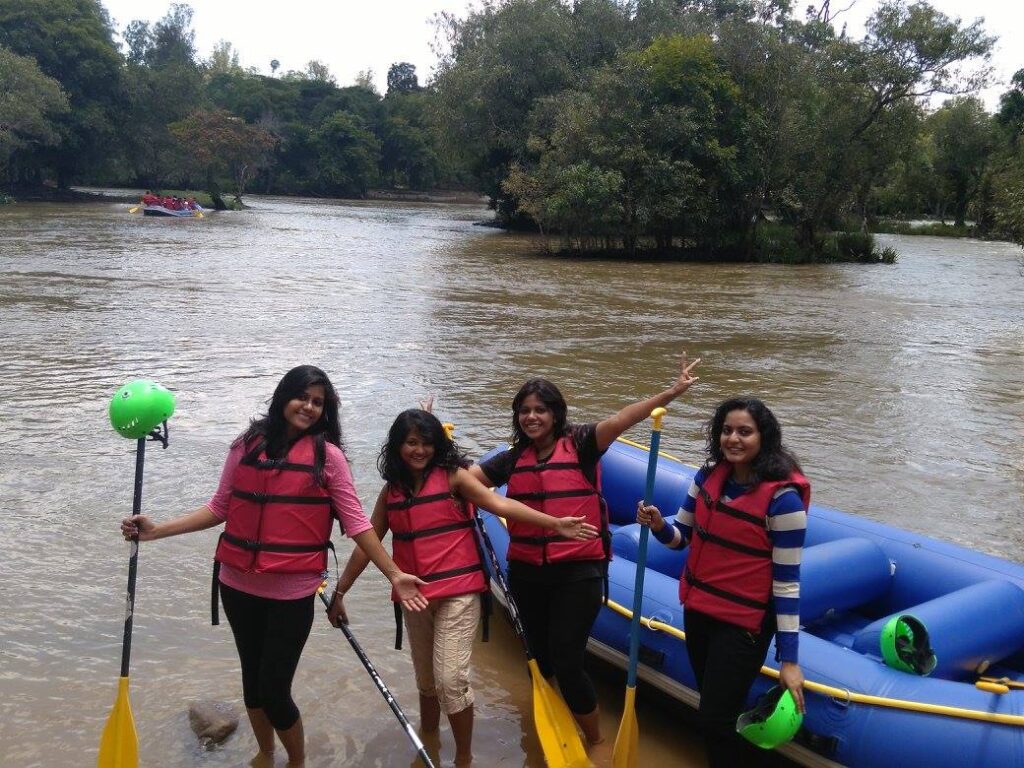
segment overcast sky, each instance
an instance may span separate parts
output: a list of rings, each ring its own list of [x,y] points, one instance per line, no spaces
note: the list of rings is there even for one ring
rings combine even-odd
[[[340,85],[350,85],[360,71],[373,68],[379,91],[386,90],[386,73],[392,63],[403,61],[414,63],[421,83],[426,82],[437,59],[430,48],[435,36],[432,19],[438,12],[447,11],[463,17],[472,0],[191,0],[198,55],[205,60],[219,40],[228,40],[239,53],[242,66],[270,74],[270,60],[278,59],[282,71],[302,69],[313,58],[325,63]],[[1024,46],[1013,44],[1014,32],[1024,31],[1024,3],[1013,0],[932,0],[932,5],[948,15],[970,22],[981,16],[989,33],[1000,36],[993,58],[998,83],[982,95],[990,109],[994,108],[1014,71],[1024,67]],[[134,18],[154,22],[165,16],[171,4],[170,0],[100,0],[110,13],[119,32]],[[833,10],[854,6],[838,18],[848,20],[850,36],[859,37],[863,34],[863,23],[877,4],[876,0],[832,0]]]

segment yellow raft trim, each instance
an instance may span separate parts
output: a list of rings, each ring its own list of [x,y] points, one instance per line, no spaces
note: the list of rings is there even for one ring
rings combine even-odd
[[[805,690],[831,697],[844,702],[896,709],[1015,726],[1024,727],[1024,716],[1002,714],[956,707],[882,697],[859,693],[808,680],[804,684]],[[657,620],[641,616],[640,623],[653,631],[662,631],[684,642],[686,638],[685,632],[673,626]],[[631,620],[633,615],[631,610],[609,599],[606,604],[609,608]],[[765,665],[761,669],[761,674],[775,679],[779,679],[779,671]],[[686,464],[675,456],[659,451],[658,455],[681,464]],[[646,451],[648,447],[620,437],[620,441]],[[991,691],[995,696],[1004,691]]]

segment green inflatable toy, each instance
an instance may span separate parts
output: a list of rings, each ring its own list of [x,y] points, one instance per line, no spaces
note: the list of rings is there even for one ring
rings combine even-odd
[[[136,379],[119,388],[110,402],[109,413],[111,424],[116,431],[125,438],[134,439],[144,438],[163,422],[170,418],[175,408],[175,398],[171,392],[155,382],[144,379]]]
[[[803,715],[799,711],[790,691],[779,686],[775,686],[759,698],[755,707],[738,718],[736,727],[737,733],[756,746],[765,749],[773,749],[791,740],[798,733],[803,721]]]

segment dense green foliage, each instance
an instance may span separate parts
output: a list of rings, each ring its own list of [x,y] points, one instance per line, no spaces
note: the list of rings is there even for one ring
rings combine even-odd
[[[948,18],[923,1],[881,0],[860,41],[837,31],[828,1],[797,10],[792,0],[484,0],[462,20],[442,13],[437,25],[444,47],[436,74],[424,84],[407,61],[391,65],[384,96],[376,92],[368,69],[350,86],[340,86],[322,62],[310,61],[304,70],[263,75],[242,69],[232,44],[221,40],[205,61],[196,54],[190,6],[179,4],[157,23],[131,22],[121,33],[121,44],[98,0],[0,0],[0,84],[11,83],[0,95],[0,187],[15,188],[41,181],[203,187],[219,200],[220,190],[363,197],[373,187],[403,188],[460,187],[488,194],[503,224],[538,228],[566,249],[630,254],[654,250],[682,257],[779,260],[884,260],[867,231],[883,219],[933,217],[987,236],[1024,237],[1024,71],[992,116],[971,95],[986,79],[985,63],[994,41],[979,25]],[[938,93],[950,97],[943,107],[928,109]]]

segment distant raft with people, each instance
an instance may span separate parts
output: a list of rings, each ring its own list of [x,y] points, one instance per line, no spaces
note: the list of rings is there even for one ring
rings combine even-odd
[[[811,503],[801,570],[800,664],[806,679],[807,714],[795,739],[777,749],[787,757],[806,766],[926,765],[935,768],[1024,766],[1024,565],[1019,564]],[[610,507],[613,558],[609,567],[609,599],[593,626],[588,649],[596,656],[626,668],[641,526],[635,523],[637,501],[643,497],[649,453],[644,447],[621,440],[613,444],[601,461],[603,493]],[[642,602],[639,678],[693,707],[698,703],[697,686],[686,651],[679,581],[689,549],[672,550],[652,540],[648,545]],[[661,452],[658,463],[653,503],[664,511],[678,509],[696,470]],[[504,570],[508,534],[500,518],[484,512],[485,525]],[[773,648],[747,703],[749,707],[774,684],[779,672]]]
[[[168,217],[187,218],[202,218],[204,209],[198,205],[194,208],[176,209],[164,207],[163,205],[144,205],[141,210],[144,216]]]

